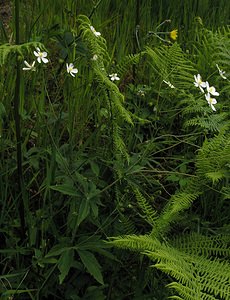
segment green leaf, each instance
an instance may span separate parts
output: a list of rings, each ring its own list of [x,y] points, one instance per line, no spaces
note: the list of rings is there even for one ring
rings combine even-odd
[[[50,186],[51,189],[59,192],[65,195],[72,196],[77,196],[78,194],[78,193],[76,189],[76,188],[71,185],[67,184],[64,184],[60,185]]]
[[[89,273],[101,284],[104,284],[102,275],[101,270],[100,272],[101,267],[94,255],[90,252],[85,250],[77,250],[81,260]]]
[[[100,170],[98,164],[94,163],[96,162],[90,161],[90,165],[93,173],[94,173],[98,178]]]
[[[53,257],[54,256],[58,256],[64,252],[69,250],[71,248],[67,247],[63,247],[65,246],[62,244],[58,244],[53,247],[52,248],[45,256],[45,258]]]
[[[59,276],[59,283],[62,284],[65,278],[68,274],[70,269],[73,264],[74,258],[74,250],[70,248],[70,249],[66,250],[68,251],[63,252],[58,262],[58,267],[61,274]]]
[[[81,223],[89,214],[90,209],[89,202],[88,200],[83,198],[80,205],[78,216],[77,225],[79,226]]]

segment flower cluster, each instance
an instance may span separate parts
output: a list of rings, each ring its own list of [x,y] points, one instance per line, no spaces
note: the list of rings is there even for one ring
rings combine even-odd
[[[46,58],[47,56],[47,52],[42,52],[39,47],[36,47],[36,51],[34,51],[34,55],[36,56],[38,63],[41,63],[42,62],[46,64],[47,62],[48,64],[48,59]],[[25,59],[24,64],[27,66],[22,69],[25,71],[36,71],[35,65],[35,61],[32,62],[32,64],[29,64]]]
[[[45,64],[49,62],[49,61],[47,58],[47,52],[43,52],[39,49],[41,48],[36,47],[36,51],[33,52],[39,64],[43,62]],[[75,74],[78,73],[78,69],[74,67],[73,63],[68,64],[67,62],[66,64],[67,74],[68,72],[71,76],[75,77]],[[36,61],[34,60],[31,65],[25,59],[24,63],[26,67],[23,67],[23,71],[36,71],[36,69],[35,65]]]
[[[195,83],[194,81],[194,85],[197,87],[199,87],[202,93],[205,93],[204,89],[206,89],[206,92],[205,97],[209,105],[212,109],[213,111],[217,111],[216,110],[214,106],[217,102],[217,100],[216,99],[211,97],[212,96],[219,96],[219,94],[213,86],[210,87],[208,81],[204,82],[202,79],[200,74],[196,75],[198,76],[194,75]]]
[[[44,52],[39,49],[41,48],[36,47],[36,51],[34,50],[33,52],[35,56],[38,63],[41,64],[42,62],[46,64],[47,63],[50,61],[47,58],[47,52],[44,51]],[[71,75],[73,78],[78,73],[78,69],[74,67],[74,64],[72,63],[66,63],[66,69],[67,73]],[[36,71],[36,69],[35,65],[36,61],[34,60],[30,65],[26,60],[24,61],[25,67],[23,67],[23,71]],[[109,75],[111,81],[116,81],[121,79],[117,76],[117,73],[114,73]],[[100,32],[96,31],[94,27],[92,26],[90,26],[90,28],[93,33],[96,37],[98,37],[102,34]],[[96,54],[94,54],[92,58],[93,61],[97,61],[98,59],[98,55]]]

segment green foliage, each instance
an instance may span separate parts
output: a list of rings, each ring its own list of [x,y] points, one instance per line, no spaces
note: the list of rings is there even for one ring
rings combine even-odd
[[[0,299],[65,299],[69,300],[92,299],[100,300],[131,299],[229,299],[229,194],[229,27],[222,25],[228,22],[229,0],[218,1],[218,7],[209,1],[134,1],[81,1],[64,0],[56,1],[2,1],[0,16],[0,189],[0,267]],[[200,90],[194,86],[194,75],[199,74],[220,92],[214,113]],[[47,52],[49,64],[37,63],[34,52],[36,47]],[[36,63],[35,72],[23,71],[24,60]],[[71,63],[79,70],[75,78],[67,73],[66,65]],[[170,41],[169,32],[178,28],[178,41]],[[227,79],[220,76],[216,64],[224,71]],[[120,80],[112,81],[109,75],[116,73]],[[96,36],[91,26],[102,34]],[[138,253],[131,256],[128,250],[133,250]],[[103,241],[112,236],[112,243]],[[113,249],[112,244],[125,250]],[[155,34],[159,31],[159,39]]]
[[[20,45],[4,44],[0,45],[0,64],[1,66],[7,63],[11,56],[11,60],[13,55],[18,55],[22,57],[26,57],[24,56],[32,51],[31,50],[37,47],[41,48],[39,49],[44,49],[44,45],[38,42],[30,42]]]
[[[175,295],[170,298],[175,299],[228,299],[230,287],[229,283],[230,273],[230,266],[226,260],[222,261],[221,256],[225,259],[229,254],[229,235],[204,236],[194,232],[190,234],[181,234],[172,239],[168,232],[172,224],[178,222],[181,214],[184,210],[189,208],[192,204],[204,191],[210,183],[210,178],[213,184],[228,178],[229,170],[229,144],[228,142],[229,138],[225,133],[220,133],[219,135],[205,142],[199,151],[196,158],[196,174],[191,180],[187,182],[186,186],[176,193],[170,198],[158,217],[154,216],[154,220],[150,218],[152,215],[152,210],[138,190],[135,193],[139,204],[145,217],[152,227],[152,232],[148,235],[132,235],[113,237],[109,243],[119,248],[137,251],[149,257],[154,262],[154,267],[169,275],[177,281],[169,283],[167,287],[174,289],[181,298]]]
[[[219,135],[209,140],[206,140],[203,145],[198,154],[196,164],[198,173],[200,177],[204,177],[208,180],[212,180],[213,184],[216,183],[222,179],[228,178],[229,169],[230,147],[230,140],[229,135],[224,133],[220,133]]]
[[[195,72],[195,68],[191,62],[184,54],[179,44],[175,43],[171,46],[162,46],[155,49],[150,49],[152,48],[147,47],[146,52],[150,57],[150,65],[160,78],[162,80],[170,81],[175,87],[179,89],[183,89],[190,88],[193,81],[193,76]]]

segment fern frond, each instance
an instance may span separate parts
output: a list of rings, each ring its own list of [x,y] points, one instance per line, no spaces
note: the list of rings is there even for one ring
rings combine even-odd
[[[26,43],[19,45],[6,44],[0,45],[0,64],[1,66],[5,64],[11,55],[16,54],[22,56],[20,57],[24,57],[24,55],[30,52],[32,48],[34,48],[38,47],[42,49],[44,49],[44,45],[38,42],[30,42]]]
[[[119,248],[131,250],[139,252],[143,252],[147,249],[153,251],[158,247],[160,246],[160,242],[156,239],[147,235],[127,235],[123,236],[113,237],[109,238],[109,243]]]
[[[194,190],[190,192],[191,193],[182,191],[174,195],[169,199],[168,203],[159,217],[155,222],[155,226],[151,234],[159,236],[157,235],[164,233],[169,229],[171,224],[177,221],[179,214],[183,211],[189,208],[195,199],[200,195],[199,186],[194,185]]]
[[[194,126],[198,126],[202,128],[204,128],[210,131],[211,132],[217,132],[225,128],[229,127],[229,121],[227,121],[228,115],[227,113],[219,113],[219,114],[203,116],[192,118],[190,120],[186,121],[184,125],[185,127]]]
[[[150,225],[154,226],[156,220],[157,214],[157,213],[144,197],[137,188],[134,190],[138,204],[143,212],[144,214],[144,218],[148,221]]]
[[[192,233],[190,234],[185,234],[175,238],[172,241],[172,243],[176,248],[189,254],[196,255],[201,255],[206,258],[211,256],[215,257],[219,257],[221,256],[225,257],[230,256],[230,250],[229,246],[230,240],[230,236],[225,235],[225,236],[221,235],[215,236],[204,236],[200,234],[196,233]]]
[[[121,156],[125,158],[128,162],[129,160],[129,155],[123,139],[122,137],[121,128],[114,122],[113,126],[113,130],[112,135],[113,133],[113,139],[115,155],[117,156],[117,158]]]
[[[141,58],[144,54],[144,52],[142,53],[135,54],[131,54],[129,55],[124,57],[120,63],[116,66],[117,73],[121,75],[121,76],[125,74],[128,70],[130,66],[134,65],[139,63]]]
[[[214,183],[225,177],[229,173],[229,169],[228,165],[230,158],[230,136],[225,134],[221,132],[220,134],[213,138],[208,141],[205,141],[201,149],[199,150],[196,161],[197,173],[199,177],[203,177],[209,180],[211,179]]]
[[[218,300],[214,296],[205,294],[201,292],[197,293],[198,292],[193,290],[193,289],[183,285],[177,282],[173,282],[167,285],[167,287],[174,289],[184,298],[182,298],[177,296],[173,296],[169,297],[172,299],[191,300]]]
[[[230,294],[230,265],[226,262],[215,259],[216,260],[206,259],[205,257],[188,254],[183,251],[180,251],[166,244],[162,244],[161,247],[153,251],[145,251],[144,253],[153,260],[157,260],[157,262],[154,266],[177,280],[177,284],[172,287],[177,288],[177,292],[186,299],[211,299],[217,297],[221,299],[227,299]]]
[[[217,255],[229,253],[226,242],[229,242],[229,237],[204,237],[200,235],[187,236],[176,241],[174,240],[172,244],[166,243],[162,243],[155,237],[148,235],[136,236],[138,235],[127,235],[129,236],[116,237],[111,239],[110,243],[117,247],[125,249],[134,250],[142,253],[150,258],[154,263],[154,267],[174,278],[176,282],[170,283],[168,287],[175,289],[179,296],[172,296],[171,299],[184,299],[189,300],[216,299],[229,299],[230,293],[230,264],[226,261],[222,261],[218,259],[213,259],[212,254]]]
[[[102,37],[101,36],[97,37],[95,35],[91,29],[91,27],[90,29],[91,23],[87,16],[83,15],[79,15],[77,19],[77,21],[79,24],[79,29],[81,33],[83,39],[86,43],[92,55],[92,58],[95,53],[98,57],[98,58],[99,63],[102,59],[105,62],[109,62],[110,59],[107,50],[106,40]]]
[[[150,58],[150,65],[153,70],[164,80],[169,80],[176,88],[181,89],[190,88],[193,83],[193,76],[196,71],[191,61],[185,57],[185,55],[180,47],[176,42],[171,46],[163,46],[159,48],[154,49],[154,50],[148,47],[146,49],[146,53]]]

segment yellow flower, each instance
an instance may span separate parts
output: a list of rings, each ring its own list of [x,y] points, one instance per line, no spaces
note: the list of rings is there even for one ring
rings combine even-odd
[[[178,31],[179,30],[175,29],[170,32],[169,33],[170,37],[172,40],[176,40],[178,35]]]

